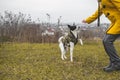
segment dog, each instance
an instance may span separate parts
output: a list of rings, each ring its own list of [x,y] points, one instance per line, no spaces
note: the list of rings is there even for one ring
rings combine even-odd
[[[79,28],[81,28],[75,25],[67,25],[69,29],[69,30],[68,34],[65,35],[60,37],[58,40],[59,44],[59,46],[61,53],[61,59],[64,60],[68,58],[65,56],[65,55],[68,50],[69,47],[70,50],[70,61],[73,62],[73,54],[74,46],[77,44],[78,40],[82,41],[82,39],[78,39],[78,36]],[[83,45],[83,43],[80,44]]]

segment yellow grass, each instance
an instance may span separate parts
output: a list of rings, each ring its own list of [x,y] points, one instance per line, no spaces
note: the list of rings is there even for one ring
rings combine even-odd
[[[76,45],[75,48],[73,56],[74,56],[74,61],[75,62],[71,63],[69,57],[69,51],[67,54],[67,60],[63,61],[61,60],[60,55],[60,51],[58,45],[59,44],[44,44],[32,43],[34,44],[26,43],[4,43],[0,48],[0,80],[120,80],[120,74],[119,70],[118,72],[107,73],[102,70],[102,68],[108,64],[108,56],[106,55],[101,42],[96,42],[90,41],[88,42],[84,42],[84,45],[82,46],[79,44]],[[120,54],[120,43],[119,41],[115,43],[115,45],[119,54]]]

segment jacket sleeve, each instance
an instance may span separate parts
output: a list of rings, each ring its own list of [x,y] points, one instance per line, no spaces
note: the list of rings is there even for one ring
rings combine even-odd
[[[97,12],[96,10],[94,14],[93,14],[85,20],[88,24],[94,21],[98,18],[98,9]],[[102,14],[102,12],[100,12],[100,17]],[[101,11],[101,10],[100,9],[100,11]]]
[[[110,0],[115,7],[120,11],[120,0]]]

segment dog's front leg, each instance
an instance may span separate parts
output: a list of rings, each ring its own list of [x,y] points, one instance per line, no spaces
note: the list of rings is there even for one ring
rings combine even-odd
[[[81,45],[83,45],[83,43],[82,39],[79,39]]]
[[[73,61],[73,55],[74,43],[72,42],[70,42],[70,59],[72,63]]]

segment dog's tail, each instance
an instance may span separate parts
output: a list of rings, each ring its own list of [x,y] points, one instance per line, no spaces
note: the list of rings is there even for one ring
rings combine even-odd
[[[63,36],[61,36],[58,40],[59,43],[62,42]]]

